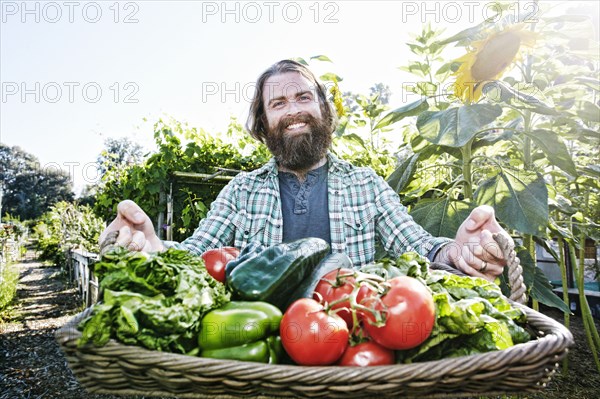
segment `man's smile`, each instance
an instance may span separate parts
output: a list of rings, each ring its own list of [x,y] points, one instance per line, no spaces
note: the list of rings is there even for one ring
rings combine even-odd
[[[300,123],[295,123],[287,126],[286,130],[296,130],[306,126],[306,123],[302,122],[298,122]]]

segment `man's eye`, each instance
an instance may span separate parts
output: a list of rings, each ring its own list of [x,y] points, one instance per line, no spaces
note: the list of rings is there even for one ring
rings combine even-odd
[[[301,96],[300,95],[299,100],[303,102],[307,102],[312,100],[312,97],[310,95],[306,94]]]
[[[271,102],[271,107],[274,108],[279,108],[283,107],[284,103],[284,101],[276,101],[272,103]]]

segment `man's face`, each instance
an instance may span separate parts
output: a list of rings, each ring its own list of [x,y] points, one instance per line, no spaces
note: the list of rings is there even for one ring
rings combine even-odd
[[[267,79],[263,88],[263,99],[267,127],[266,144],[277,160],[280,165],[295,171],[305,171],[315,164],[325,156],[331,143],[331,133],[323,120],[321,108],[314,84],[297,72],[289,72],[284,74],[274,75]]]

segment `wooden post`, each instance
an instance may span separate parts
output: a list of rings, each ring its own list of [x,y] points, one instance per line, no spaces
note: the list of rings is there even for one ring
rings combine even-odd
[[[164,214],[163,210],[165,206],[166,200],[166,195],[163,189],[161,189],[159,195],[159,207],[160,211],[159,211],[156,229],[156,233],[159,239],[163,239],[163,229],[162,227],[164,223]]]
[[[173,224],[173,204],[172,187],[172,183],[170,183],[170,189],[169,193],[167,197],[167,218],[166,223],[167,227],[166,232],[166,239],[170,241],[174,240],[173,239],[172,222]]]

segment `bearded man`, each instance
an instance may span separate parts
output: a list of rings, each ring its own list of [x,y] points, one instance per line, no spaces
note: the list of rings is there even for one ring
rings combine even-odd
[[[409,216],[399,197],[384,180],[369,168],[359,168],[339,159],[329,152],[332,136],[337,126],[337,118],[324,86],[306,66],[291,60],[283,60],[271,66],[258,79],[246,127],[253,137],[266,144],[274,157],[264,166],[251,172],[238,174],[221,192],[192,236],[180,243],[165,243],[156,236],[151,220],[136,204],[128,200],[119,203],[116,218],[101,235],[101,242],[109,232],[120,231],[116,243],[132,250],[159,251],[168,246],[176,246],[200,255],[208,249],[229,246],[242,248],[254,240],[266,246],[305,237],[319,237],[329,242],[332,253],[346,253],[355,267],[373,262],[377,239],[391,257],[414,250],[432,260],[447,263],[468,274],[492,280],[502,273],[506,262],[491,233],[506,234],[496,221],[492,207],[482,206],[475,209],[459,228],[455,239],[431,236]]]

